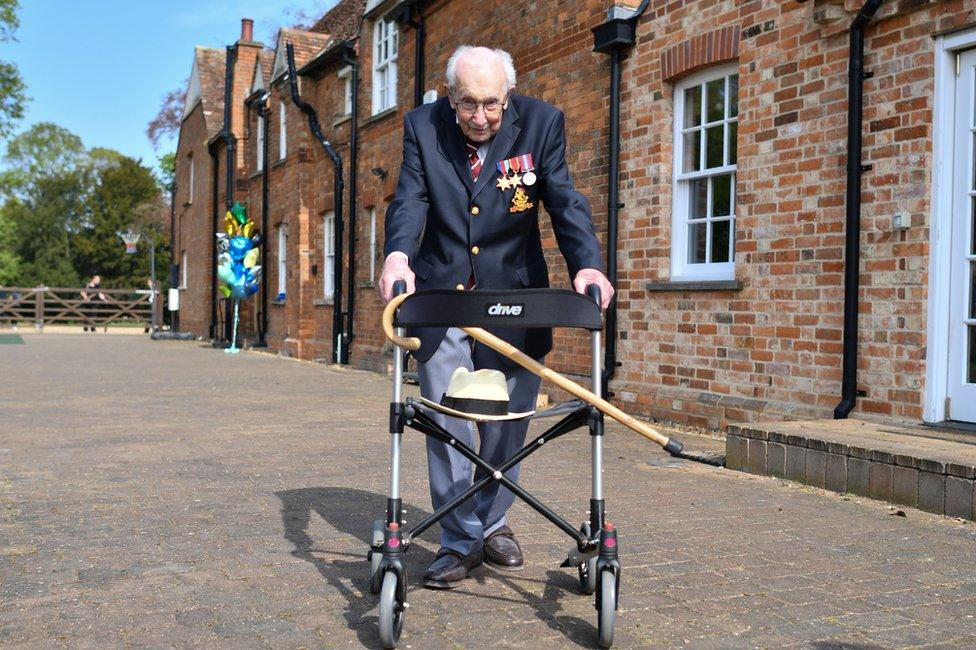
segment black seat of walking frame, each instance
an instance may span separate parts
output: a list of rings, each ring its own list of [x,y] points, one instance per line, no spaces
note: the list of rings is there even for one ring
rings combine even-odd
[[[582,328],[594,331],[600,330],[602,326],[600,307],[590,298],[570,290],[558,289],[528,289],[516,291],[473,290],[467,291],[438,289],[421,291],[410,295],[400,306],[394,324],[399,327],[475,327],[488,328],[503,327],[526,328],[559,327]]]

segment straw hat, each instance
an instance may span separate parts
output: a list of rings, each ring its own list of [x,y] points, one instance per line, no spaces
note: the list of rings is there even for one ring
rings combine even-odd
[[[504,373],[498,370],[486,369],[470,371],[462,367],[455,370],[451,378],[446,391],[439,404],[422,397],[420,399],[424,404],[441,412],[456,417],[479,421],[515,420],[532,415],[534,411],[515,413],[509,412],[509,397]]]

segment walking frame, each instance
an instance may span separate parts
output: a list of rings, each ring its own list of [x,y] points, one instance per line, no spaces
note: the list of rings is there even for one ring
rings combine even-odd
[[[600,647],[612,646],[620,581],[616,527],[606,520],[602,480],[604,413],[677,454],[682,444],[635,420],[601,398],[601,373],[600,354],[602,321],[598,286],[587,286],[587,297],[569,290],[533,289],[518,291],[480,291],[430,290],[407,295],[402,281],[395,288],[396,297],[385,308],[382,324],[387,337],[394,343],[393,392],[390,408],[391,460],[390,490],[384,520],[375,520],[369,552],[371,592],[380,594],[379,631],[384,648],[393,648],[398,643],[408,605],[406,598],[407,575],[403,555],[417,536],[495,480],[576,541],[563,566],[577,566],[581,593],[594,595],[598,618],[598,640]],[[403,397],[404,349],[417,350],[421,341],[403,336],[405,327],[459,327],[471,337],[578,397],[526,418],[561,417],[554,425],[527,441],[523,448],[497,466],[492,466],[442,428],[433,417],[435,411],[417,400]],[[576,528],[504,474],[551,440],[585,426],[591,437],[591,489],[589,520]],[[400,480],[401,435],[407,426],[453,447],[477,467],[473,485],[410,529],[404,532],[401,513]],[[590,331],[592,392],[550,370],[483,328],[542,328],[563,327]]]

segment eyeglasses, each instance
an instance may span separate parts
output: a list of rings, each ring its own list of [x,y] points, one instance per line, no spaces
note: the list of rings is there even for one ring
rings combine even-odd
[[[507,103],[507,99],[502,101],[495,99],[491,99],[481,103],[470,100],[463,100],[455,102],[455,106],[459,112],[469,115],[475,115],[479,107],[483,109],[486,115],[497,115],[504,109]]]

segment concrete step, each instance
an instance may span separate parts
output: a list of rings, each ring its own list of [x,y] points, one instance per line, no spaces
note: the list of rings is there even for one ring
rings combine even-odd
[[[917,508],[934,513],[975,520],[976,436],[970,444],[967,432],[945,433],[926,427],[901,427],[849,419],[841,420],[791,421],[729,425],[726,442],[726,467],[756,474],[778,477],[841,493],[848,493]]]

